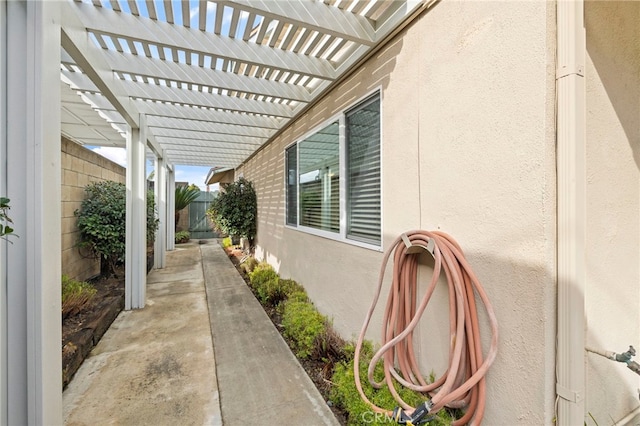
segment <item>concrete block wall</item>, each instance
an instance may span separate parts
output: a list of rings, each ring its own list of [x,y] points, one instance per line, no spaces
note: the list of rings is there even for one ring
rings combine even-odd
[[[126,175],[125,168],[63,137],[61,142],[62,186],[62,273],[79,280],[85,280],[100,273],[100,265],[98,260],[88,258],[81,253],[76,246],[79,239],[79,232],[76,225],[76,219],[74,212],[81,207],[81,203],[85,197],[84,189],[89,183],[108,180],[125,183]]]

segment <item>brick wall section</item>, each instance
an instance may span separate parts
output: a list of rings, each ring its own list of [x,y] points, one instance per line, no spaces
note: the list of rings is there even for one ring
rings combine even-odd
[[[108,180],[125,183],[126,175],[125,168],[69,140],[62,138],[62,178],[62,273],[79,280],[85,280],[100,273],[99,261],[83,257],[75,246],[79,238],[79,233],[76,224],[75,210],[79,209],[85,196],[84,188],[91,182]]]

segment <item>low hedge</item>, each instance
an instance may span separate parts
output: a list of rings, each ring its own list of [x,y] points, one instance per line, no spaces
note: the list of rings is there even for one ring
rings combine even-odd
[[[282,318],[282,324],[285,336],[292,340],[296,356],[302,359],[306,359],[316,352],[315,350],[319,345],[318,339],[325,333],[326,318],[318,312],[314,306],[309,302],[291,300],[284,303],[284,308]]]
[[[354,360],[355,344],[350,342],[344,350],[348,355],[348,360],[337,363],[331,380],[333,384],[331,392],[331,401],[337,406],[348,412],[348,425],[392,424],[393,422],[383,415],[373,413],[372,409],[362,400],[355,384],[354,371]],[[374,353],[373,344],[365,340],[360,355],[360,380],[365,394],[370,401],[377,406],[391,411],[398,405],[385,383],[380,389],[375,389],[370,385],[367,375],[369,364]],[[394,380],[394,387],[402,399],[410,405],[415,407],[427,399],[423,394],[411,390],[402,386]],[[443,408],[426,424],[433,425],[449,425],[455,420],[447,410]],[[382,361],[375,366],[374,379],[378,382],[385,380]]]

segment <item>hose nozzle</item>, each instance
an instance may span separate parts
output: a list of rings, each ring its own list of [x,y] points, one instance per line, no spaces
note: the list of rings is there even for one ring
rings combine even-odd
[[[392,416],[393,420],[402,425],[415,426],[421,425],[431,420],[434,416],[428,416],[431,408],[431,404],[429,401],[425,401],[416,408],[410,416],[400,407],[396,407],[393,412]]]
[[[615,355],[615,360],[619,362],[623,362],[628,364],[631,360],[632,357],[636,355],[636,351],[634,347],[633,346],[629,346],[629,350],[623,353]]]

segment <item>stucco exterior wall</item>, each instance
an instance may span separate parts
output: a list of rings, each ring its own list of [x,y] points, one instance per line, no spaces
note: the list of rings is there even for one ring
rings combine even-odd
[[[640,89],[640,2],[587,1],[585,5],[585,23],[587,34],[586,92],[587,140],[587,284],[585,297],[587,309],[587,344],[595,348],[623,353],[632,344],[639,350],[640,322],[640,294],[638,285],[640,281]],[[600,424],[609,424],[620,419],[639,405],[638,398],[639,378],[623,364],[613,362],[594,354],[587,354],[587,389],[586,410]],[[632,424],[640,424],[640,416],[636,416]],[[588,417],[588,424],[596,424]]]
[[[126,171],[123,167],[69,140],[62,138],[61,145],[62,156],[61,160],[62,178],[62,273],[79,280],[85,280],[100,273],[100,264],[98,260],[88,258],[82,255],[76,246],[79,239],[79,232],[76,225],[77,220],[74,214],[75,210],[79,209],[86,195],[84,189],[89,183],[108,180],[125,183]]]
[[[494,306],[500,325],[500,351],[487,379],[488,396],[485,425],[550,425],[553,419],[555,316],[555,195],[554,92],[555,4],[545,2],[448,1],[438,3],[378,53],[238,171],[256,184],[259,212],[257,255],[271,262],[283,276],[301,281],[320,311],[332,317],[337,329],[346,339],[357,335],[372,297],[383,253],[315,236],[285,226],[284,148],[312,129],[377,89],[381,89],[383,249],[403,231],[419,228],[448,232],[460,243]],[[443,288],[429,308],[434,309],[419,332],[420,356],[426,372],[442,373],[448,345],[448,319]],[[381,308],[377,309],[369,337],[378,341]],[[488,324],[483,320],[482,331],[488,341]],[[428,273],[429,263],[427,258],[422,273]]]

